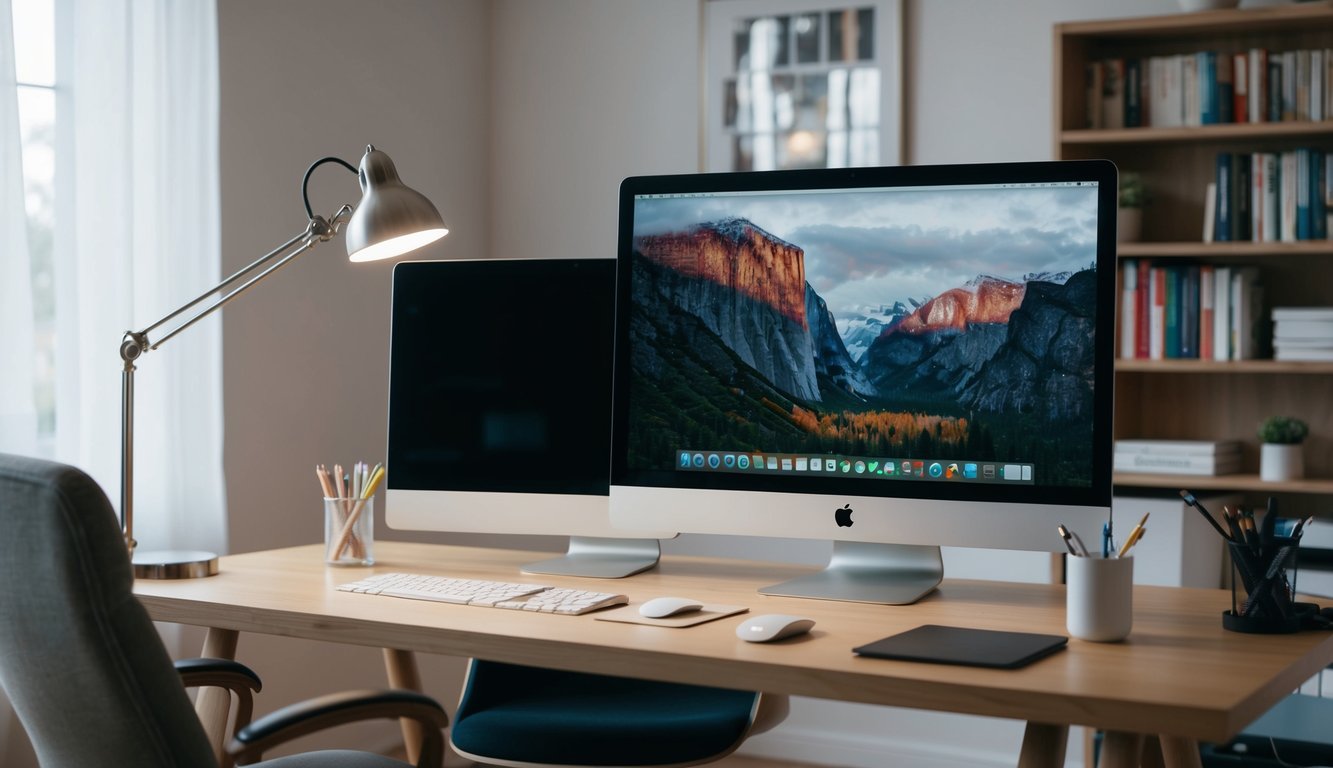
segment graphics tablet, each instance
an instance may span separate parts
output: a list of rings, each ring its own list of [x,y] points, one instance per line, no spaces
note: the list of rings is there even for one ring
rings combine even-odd
[[[1064,648],[1069,640],[1064,636],[929,625],[925,625],[852,649],[855,654],[875,658],[1013,669],[1021,667]]]

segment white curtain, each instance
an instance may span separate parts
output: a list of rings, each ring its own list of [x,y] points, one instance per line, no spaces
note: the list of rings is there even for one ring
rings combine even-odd
[[[120,339],[125,329],[141,330],[220,280],[217,30],[215,3],[210,0],[72,0],[73,208],[57,231],[58,335],[57,456],[89,471],[118,505],[120,454]],[[138,360],[135,405],[135,535],[141,549],[203,549],[225,552],[226,530],[222,451],[221,326],[215,315]]]
[[[24,192],[11,0],[0,0],[0,340],[0,439],[0,452],[31,455],[36,452],[37,424],[34,391],[34,320]],[[0,738],[3,738],[7,717],[0,717]]]

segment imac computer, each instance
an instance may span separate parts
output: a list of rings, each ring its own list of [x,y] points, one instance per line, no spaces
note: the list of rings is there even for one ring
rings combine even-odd
[[[393,278],[385,522],[394,529],[455,532],[570,535],[569,554],[524,567],[525,572],[617,578],[652,567],[660,556],[659,539],[676,534],[611,527],[608,510],[608,469],[610,458],[611,382],[616,260],[608,258],[403,262],[395,266]]]
[[[621,184],[611,517],[617,525],[701,533],[833,539],[833,558],[825,571],[761,591],[767,593],[894,604],[911,603],[933,590],[943,576],[939,545],[1063,552],[1057,526],[1064,523],[1094,545],[1111,508],[1116,168],[1105,160],[635,177]]]

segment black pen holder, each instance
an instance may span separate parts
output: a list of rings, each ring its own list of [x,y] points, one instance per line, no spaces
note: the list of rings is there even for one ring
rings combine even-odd
[[[1227,630],[1246,633],[1270,634],[1293,633],[1301,630],[1304,607],[1294,602],[1293,586],[1299,538],[1273,537],[1266,545],[1253,542],[1232,542],[1228,544],[1232,563],[1232,609],[1223,613],[1223,627]]]

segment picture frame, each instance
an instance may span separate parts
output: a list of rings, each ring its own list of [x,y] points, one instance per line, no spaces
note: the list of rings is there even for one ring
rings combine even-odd
[[[894,165],[902,160],[902,0],[704,0],[702,11],[704,61],[701,94],[701,171],[713,172]]]

